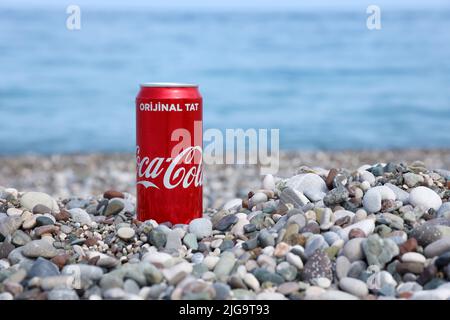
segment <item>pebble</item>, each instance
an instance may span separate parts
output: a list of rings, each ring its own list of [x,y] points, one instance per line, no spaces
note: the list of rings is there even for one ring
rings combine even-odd
[[[53,225],[54,223],[54,221],[50,218],[46,216],[40,216],[36,218],[36,225],[39,226]]]
[[[243,278],[244,283],[250,288],[255,291],[258,292],[260,289],[260,285],[258,281],[254,275],[250,273],[246,273]]]
[[[404,253],[401,257],[401,260],[404,262],[413,262],[425,264],[426,260],[426,259],[422,254],[414,252],[406,252],[408,253]]]
[[[188,249],[197,250],[199,246],[198,247],[197,236],[193,233],[186,233],[186,234],[183,239],[183,243],[185,244]]]
[[[425,248],[424,253],[426,257],[430,258],[441,255],[442,254],[448,251],[450,251],[450,237],[445,237],[441,239],[434,242],[430,244]]]
[[[227,251],[221,254],[221,256],[214,268],[214,272],[218,279],[225,279],[230,273],[234,266],[236,262],[236,258],[232,252]]]
[[[288,252],[286,255],[286,261],[288,262],[300,270],[304,268],[304,265],[302,259],[297,255],[291,252]]]
[[[347,257],[342,255],[343,256],[339,256],[336,260],[336,264],[335,269],[337,278],[340,279],[347,277],[348,274],[351,267],[351,263]]]
[[[91,225],[92,223],[92,221],[89,215],[84,209],[79,208],[69,209],[68,211],[70,214],[73,221],[76,222],[80,223],[82,225]]]
[[[12,235],[20,226],[22,222],[21,218],[17,216],[6,216],[2,218],[0,218],[0,237],[2,236],[6,238],[8,236]]]
[[[108,190],[104,192],[103,196],[104,198],[109,200],[115,198],[125,198],[124,194],[121,192],[114,190]]]
[[[437,211],[440,207],[442,205],[442,201],[438,194],[434,191],[426,187],[421,186],[415,188],[411,190],[409,198],[409,202],[415,207],[420,206],[424,207],[427,210],[431,208]]]
[[[363,231],[365,235],[369,235],[373,233],[375,229],[375,224],[374,220],[370,219],[366,219],[364,220],[363,220],[353,224],[346,227],[341,231],[343,240],[347,240],[348,239],[350,231],[354,229],[359,229]]]
[[[381,239],[378,235],[374,234],[367,238],[362,244],[362,247],[368,263],[370,265],[376,265],[382,268],[396,256],[399,254],[399,249],[396,243],[389,239]]]
[[[424,177],[421,175],[410,172],[403,174],[404,181],[407,186],[411,188],[417,186],[415,185],[422,184],[424,181]]]
[[[269,174],[264,177],[262,184],[263,189],[270,190],[274,190],[275,188],[275,180],[273,176],[274,175]]]
[[[135,230],[129,227],[123,227],[119,229],[118,228],[117,234],[121,239],[125,240],[129,240],[133,238],[135,234]]]
[[[385,183],[387,184],[383,185],[391,189],[394,193],[396,197],[396,201],[397,200],[401,201],[404,205],[409,203],[409,193],[395,185],[390,183]]]
[[[40,257],[38,257],[28,272],[28,276],[29,278],[38,277],[42,278],[54,276],[58,276],[60,274],[59,269],[55,264],[48,260]]]
[[[389,272],[383,270],[375,273],[368,277],[366,282],[368,289],[376,292],[381,290],[383,287],[387,286],[391,286],[396,287],[397,283]]]
[[[292,177],[287,181],[286,186],[291,188],[303,194],[310,200],[315,202],[321,200],[327,195],[328,189],[325,182],[319,175],[311,173],[301,174]]]
[[[339,282],[339,287],[346,292],[352,295],[359,297],[359,298],[363,298],[368,295],[369,292],[366,283],[360,280],[352,278],[347,277],[343,277]]]
[[[364,208],[367,212],[372,213],[379,212],[382,207],[382,200],[395,200],[396,198],[395,193],[389,188],[385,186],[378,186],[370,189],[366,192],[363,198],[363,204]]]
[[[328,243],[327,243],[322,235],[317,234],[312,236],[307,240],[304,253],[305,253],[306,257],[309,257],[313,255],[317,250],[322,251],[329,247]]]
[[[42,205],[47,207],[51,210],[55,212],[59,212],[59,208],[57,204],[56,200],[47,194],[42,192],[27,192],[20,197],[20,202],[21,206],[31,211],[32,211],[35,206],[38,205]]]
[[[358,300],[358,297],[357,297],[353,295],[342,291],[334,290],[327,290],[318,297],[319,300]]]
[[[303,269],[302,276],[305,281],[310,281],[315,278],[324,277],[332,280],[333,278],[331,262],[327,255],[323,252],[318,251],[312,255],[307,261]]]
[[[450,202],[446,202],[444,203],[443,203],[437,212],[437,216],[438,218],[442,217],[446,218],[450,218]]]
[[[120,198],[114,198],[110,200],[109,201],[106,207],[105,206],[104,212],[103,214],[108,217],[109,216],[117,215],[119,213],[125,208],[125,205],[122,199]]]
[[[26,244],[31,241],[32,241],[31,237],[28,234],[21,230],[17,230],[13,233],[11,241],[14,245],[18,246],[22,246]]]
[[[264,248],[268,246],[274,246],[275,244],[275,240],[273,235],[265,229],[261,231],[258,236],[258,242],[261,247]]]
[[[344,245],[342,253],[348,259],[350,263],[359,260],[363,260],[365,256],[362,244],[367,240],[363,238],[355,238],[350,240]]]
[[[226,231],[227,230],[238,221],[238,217],[236,215],[230,214],[231,215],[227,215],[221,219],[219,221],[215,226],[215,229],[222,231]]]
[[[154,229],[150,232],[148,240],[149,240],[150,244],[154,245],[155,247],[160,248],[164,247],[167,241],[167,237],[165,232],[161,229],[159,228],[155,228],[157,229]]]
[[[79,300],[79,298],[76,292],[72,289],[64,289],[58,288],[52,290],[48,292],[48,296],[47,296],[49,300]]]
[[[23,248],[22,252],[24,256],[31,258],[41,257],[46,258],[51,258],[55,256],[56,256],[57,252],[56,248],[48,241],[46,240],[33,240],[25,245]]]
[[[205,218],[199,218],[192,220],[189,224],[189,232],[190,232],[196,235],[197,239],[201,240],[202,239],[211,235],[212,233],[212,224],[210,220]]]
[[[172,285],[176,284],[185,278],[187,275],[191,273],[193,269],[192,264],[185,262],[181,262],[167,269],[163,269],[162,273],[164,277],[168,282],[168,283]]]

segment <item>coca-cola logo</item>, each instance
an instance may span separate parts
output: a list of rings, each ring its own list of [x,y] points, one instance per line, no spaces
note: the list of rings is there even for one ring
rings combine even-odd
[[[147,188],[151,187],[159,189],[161,188],[153,181],[162,175],[164,188],[171,189],[181,186],[183,188],[187,188],[193,184],[197,187],[202,185],[202,148],[199,146],[193,146],[186,148],[173,158],[156,157],[151,159],[147,156],[140,157],[140,148],[138,145],[136,150],[137,170],[137,184]],[[168,167],[166,163],[170,163]]]

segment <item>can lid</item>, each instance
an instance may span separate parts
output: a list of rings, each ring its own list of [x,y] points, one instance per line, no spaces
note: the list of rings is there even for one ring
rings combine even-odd
[[[179,83],[161,82],[152,82],[148,83],[145,83],[141,84],[141,87],[155,87],[166,88],[193,87],[198,87],[198,85],[197,84]]]

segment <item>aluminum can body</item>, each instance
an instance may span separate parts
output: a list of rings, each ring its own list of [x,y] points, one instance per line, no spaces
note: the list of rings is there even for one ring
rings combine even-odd
[[[202,216],[202,115],[203,111],[202,98],[196,85],[168,83],[148,83],[142,85],[136,99],[136,165],[137,177],[136,181],[137,211],[137,218],[141,221],[152,219],[159,223],[168,222],[175,224],[185,224],[194,219]]]

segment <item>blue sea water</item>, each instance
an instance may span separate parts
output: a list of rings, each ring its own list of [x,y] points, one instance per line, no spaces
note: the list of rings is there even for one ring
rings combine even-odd
[[[194,82],[199,84],[204,98],[204,128],[280,128],[281,149],[348,149],[450,147],[450,11],[382,11],[382,30],[367,30],[365,11],[247,12],[167,12],[150,10],[82,10],[80,31],[67,30],[65,9],[2,9],[0,13],[0,154],[134,151],[134,100],[140,83],[159,81]]]

